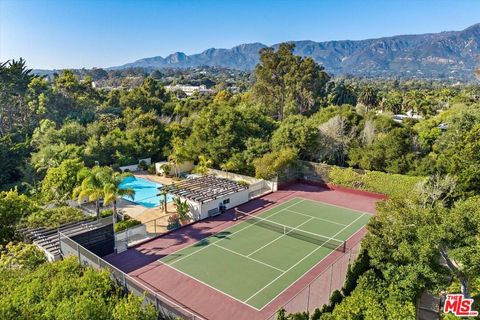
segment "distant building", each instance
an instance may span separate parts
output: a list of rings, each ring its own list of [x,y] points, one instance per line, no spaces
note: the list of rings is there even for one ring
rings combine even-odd
[[[444,131],[448,129],[448,124],[446,123],[442,123],[438,125],[438,128],[442,131]]]
[[[172,85],[168,86],[164,86],[167,91],[177,91],[179,90],[184,92],[187,96],[191,96],[192,95],[196,92],[203,93],[212,93],[215,91],[214,90],[206,88],[206,86],[204,85],[197,86],[185,85]]]
[[[397,114],[393,115],[392,119],[397,122],[402,123],[404,119],[410,118],[411,119],[419,120],[422,119],[422,116],[413,114],[413,112],[411,111],[409,111],[405,114]]]

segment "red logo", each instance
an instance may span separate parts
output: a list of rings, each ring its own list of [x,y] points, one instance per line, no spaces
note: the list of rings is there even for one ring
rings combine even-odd
[[[478,316],[478,312],[471,309],[473,305],[474,299],[467,299],[461,294],[448,294],[445,301],[444,306],[444,313],[452,313],[457,316],[462,317],[473,317]]]

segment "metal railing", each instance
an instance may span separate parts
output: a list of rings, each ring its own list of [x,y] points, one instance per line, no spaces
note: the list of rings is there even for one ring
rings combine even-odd
[[[110,273],[111,279],[119,286],[123,288],[126,292],[131,293],[144,298],[147,302],[155,306],[159,312],[161,319],[175,319],[179,318],[194,320],[207,320],[186,307],[175,302],[161,294],[146,286],[140,282],[85,248],[69,237],[61,232],[59,232],[60,250],[63,257],[72,256],[77,257],[80,263],[85,266],[89,266],[95,269],[107,269]]]
[[[115,233],[115,246],[117,250],[117,254],[125,250],[129,247],[157,237],[171,230],[168,229],[168,217],[167,216],[163,217],[157,218]]]

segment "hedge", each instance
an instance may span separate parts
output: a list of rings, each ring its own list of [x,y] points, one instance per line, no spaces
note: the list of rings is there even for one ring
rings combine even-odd
[[[390,197],[397,198],[405,198],[410,196],[418,183],[425,179],[424,177],[414,176],[409,176],[397,174],[393,174],[375,171],[367,171],[363,174],[357,172],[350,168],[344,168],[332,166],[329,172],[329,182],[336,185],[357,189],[384,194]]]
[[[82,211],[76,208],[71,207],[67,206],[62,206],[60,207],[45,209],[41,210],[32,214],[25,219],[25,223],[27,227],[32,228],[44,227],[45,228],[56,228],[62,225],[62,224],[81,221],[89,219]]]
[[[127,219],[129,220],[124,220],[116,222],[114,226],[114,228],[115,232],[119,232],[135,226],[141,224],[141,222],[137,220],[133,219]]]

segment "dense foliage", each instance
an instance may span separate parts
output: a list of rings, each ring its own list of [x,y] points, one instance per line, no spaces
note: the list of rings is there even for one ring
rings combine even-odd
[[[74,257],[54,263],[43,263],[39,258],[42,254],[35,251],[35,247],[31,245],[22,245],[20,249],[15,249],[10,246],[7,253],[3,252],[0,257],[0,319],[123,319],[133,319],[152,320],[157,319],[157,313],[152,305],[142,305],[142,299],[131,296],[124,296],[119,289],[115,287],[107,271],[98,271],[80,266]],[[13,263],[9,256],[12,252],[17,254],[18,260]]]

